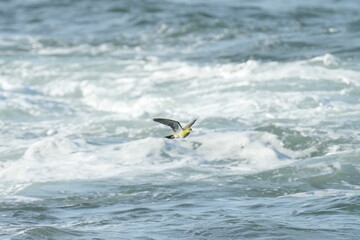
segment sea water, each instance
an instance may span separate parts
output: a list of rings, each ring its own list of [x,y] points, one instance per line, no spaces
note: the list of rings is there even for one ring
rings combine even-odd
[[[165,0],[104,1],[86,0],[5,0],[0,2],[0,239],[267,239],[322,239],[355,240],[360,238],[360,32],[360,6],[358,1],[313,1],[281,0],[265,1]],[[194,119],[193,131],[187,138],[171,140],[162,138],[171,133],[171,128],[152,121],[156,117],[175,119],[184,125]]]

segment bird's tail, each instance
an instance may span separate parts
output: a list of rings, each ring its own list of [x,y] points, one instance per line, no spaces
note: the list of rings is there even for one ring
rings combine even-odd
[[[175,137],[172,133],[171,135],[165,136],[165,138],[172,139],[176,138]]]

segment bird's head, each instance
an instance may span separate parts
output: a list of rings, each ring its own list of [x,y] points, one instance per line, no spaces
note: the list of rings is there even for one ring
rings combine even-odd
[[[193,131],[192,130],[191,128],[188,128],[184,129],[184,132],[188,134],[189,134]]]
[[[193,132],[192,131],[192,128],[188,127],[184,128],[185,131],[189,133]]]

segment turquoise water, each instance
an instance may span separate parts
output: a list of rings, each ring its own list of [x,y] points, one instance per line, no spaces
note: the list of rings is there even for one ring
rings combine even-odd
[[[358,147],[360,143],[360,26],[360,8],[357,1],[244,1],[180,1],[176,0],[98,1],[8,0],[0,2],[0,239],[295,239],[358,239],[360,234],[360,164]],[[164,138],[172,130],[151,120],[156,117],[176,119],[185,124],[196,118],[192,133],[185,139],[168,140]]]

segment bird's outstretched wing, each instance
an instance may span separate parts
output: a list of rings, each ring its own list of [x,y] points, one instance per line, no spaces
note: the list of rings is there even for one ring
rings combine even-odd
[[[181,124],[177,121],[168,119],[158,118],[154,118],[153,120],[160,123],[168,126],[172,128],[171,129],[175,132],[177,132],[182,129],[182,128]]]
[[[187,124],[184,128],[187,129],[185,128],[190,128],[196,121],[198,119],[196,119]]]

